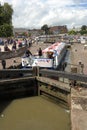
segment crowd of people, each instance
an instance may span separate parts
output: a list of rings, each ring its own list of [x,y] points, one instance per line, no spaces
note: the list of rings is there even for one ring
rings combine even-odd
[[[30,47],[32,44],[32,39],[28,38],[20,38],[22,39],[14,38],[8,38],[6,39],[2,38],[4,39],[0,38],[0,46],[1,44],[4,48],[4,50],[2,50],[1,46],[0,48],[0,52],[3,51],[11,51],[12,49],[12,51],[24,46],[26,46]],[[9,48],[9,46],[10,46],[10,47]]]
[[[14,38],[10,38],[4,39],[0,38],[0,43],[4,43],[2,44],[0,44],[2,47],[3,45],[3,51],[0,46],[0,50],[2,53],[2,51],[6,52],[7,51],[14,51],[19,48],[25,46],[27,46],[27,50],[25,52],[26,57],[29,57],[31,54],[32,56],[32,54],[29,48],[32,46],[33,40],[30,38],[24,38],[20,39]],[[2,59],[4,60],[1,60],[2,68],[5,69],[6,69],[6,59]],[[38,56],[41,57],[42,55],[42,51],[41,46],[38,50]]]
[[[10,51],[15,51],[15,50],[24,46],[28,47],[27,48],[31,47],[32,43],[32,39],[28,38],[20,38],[22,39],[16,38],[0,38],[0,52],[1,52],[5,51],[3,52]],[[4,60],[0,60],[1,66],[2,64],[2,69],[6,69],[6,59],[2,59]],[[28,48],[26,51],[26,55],[29,55]],[[14,65],[14,62],[13,63]]]

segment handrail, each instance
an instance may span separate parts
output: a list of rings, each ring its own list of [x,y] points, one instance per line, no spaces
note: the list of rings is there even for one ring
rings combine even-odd
[[[34,67],[30,69],[8,69],[0,70],[0,78],[2,75],[2,77],[6,75],[15,76],[13,75],[24,74],[29,74],[29,73],[33,76],[37,76],[37,75],[45,77],[51,77],[51,76],[55,77],[59,77],[66,78],[70,80],[74,80],[83,82],[87,83],[87,75],[82,74],[74,73],[67,72],[54,70],[44,69],[39,69],[38,67]]]
[[[70,80],[74,80],[78,81],[87,82],[87,75],[74,73],[67,72],[61,71],[57,71],[45,69],[41,69],[39,72],[39,75],[45,75],[45,77],[48,76],[52,76],[59,77],[66,78]]]

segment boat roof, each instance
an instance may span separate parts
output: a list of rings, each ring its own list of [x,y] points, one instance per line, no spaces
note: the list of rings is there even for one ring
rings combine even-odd
[[[63,48],[64,48],[65,44],[64,42],[57,42],[53,44],[42,51],[44,53],[51,52],[55,52],[55,51],[59,54]]]

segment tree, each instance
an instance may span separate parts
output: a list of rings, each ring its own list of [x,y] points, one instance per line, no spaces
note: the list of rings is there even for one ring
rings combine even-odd
[[[13,10],[11,6],[12,5],[7,4],[9,3],[4,3],[3,10],[3,17],[4,15],[3,19],[4,21],[3,22],[10,24],[12,24],[12,18]]]
[[[2,7],[0,4],[0,37],[5,37],[12,36],[13,32],[12,19],[13,10],[11,6],[12,5],[7,4],[9,3],[4,3],[4,4]]]
[[[13,26],[8,24],[2,24],[4,25],[0,26],[0,37],[8,37],[12,36],[13,32]]]
[[[87,30],[80,30],[80,34],[82,35],[87,34]]]
[[[84,24],[81,28],[82,31],[87,29],[87,26],[85,25]]]
[[[49,33],[49,28],[47,24],[46,24],[42,26],[41,29],[42,30],[44,31],[46,35]]]
[[[2,25],[3,21],[2,9],[1,3],[0,5],[0,25]]]
[[[72,30],[67,33],[70,35],[76,35],[78,33],[76,31]]]

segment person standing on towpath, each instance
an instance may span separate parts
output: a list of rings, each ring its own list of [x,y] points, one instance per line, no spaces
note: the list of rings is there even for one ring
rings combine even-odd
[[[39,59],[42,55],[42,49],[40,47],[38,51]]]
[[[31,55],[32,55],[32,54],[28,48],[25,52],[25,56],[28,57]]]
[[[2,59],[4,60],[1,61],[3,69],[6,69],[6,60]]]

